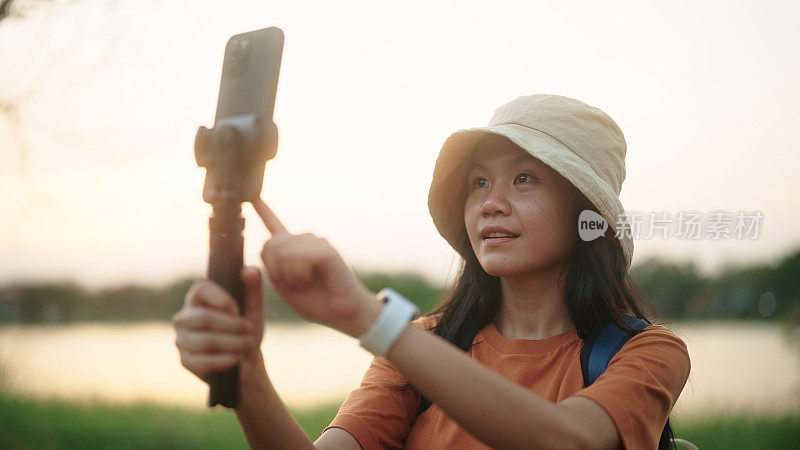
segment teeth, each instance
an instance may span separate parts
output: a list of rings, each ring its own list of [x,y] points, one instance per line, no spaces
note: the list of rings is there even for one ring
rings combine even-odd
[[[511,237],[515,237],[515,235],[507,233],[490,233],[484,238],[500,238]]]

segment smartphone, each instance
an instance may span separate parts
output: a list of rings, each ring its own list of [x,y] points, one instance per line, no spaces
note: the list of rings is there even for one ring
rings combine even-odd
[[[223,199],[243,202],[255,200],[261,192],[266,161],[274,157],[277,150],[277,128],[273,121],[276,94],[284,41],[282,29],[271,27],[234,35],[228,40],[225,50],[214,127],[213,131],[201,127],[196,138],[196,158],[199,165],[207,168],[203,197],[206,202],[214,203]],[[219,152],[218,144],[224,140],[219,136],[232,127],[236,130],[237,148],[242,152],[229,155],[225,152]]]
[[[225,51],[215,121],[215,127],[224,119],[249,114],[258,114],[263,119],[272,120],[273,115],[284,40],[284,34],[279,28],[271,27],[232,36],[227,43]]]

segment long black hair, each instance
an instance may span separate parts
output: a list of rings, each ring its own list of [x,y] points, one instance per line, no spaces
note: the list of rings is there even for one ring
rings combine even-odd
[[[565,277],[564,296],[569,315],[581,339],[586,339],[594,327],[611,320],[624,331],[634,335],[644,331],[629,327],[622,317],[626,313],[644,320],[648,323],[662,322],[654,307],[648,302],[629,275],[623,250],[620,241],[609,226],[605,235],[591,241],[579,240],[562,267],[562,273]],[[460,254],[464,256],[457,278],[436,308],[425,316],[441,316],[431,331],[467,352],[473,344],[476,334],[497,316],[502,301],[500,279],[487,273],[477,259],[466,235],[462,238]],[[674,449],[673,432],[668,421],[660,438],[659,449]],[[579,199],[574,224],[578,222],[578,213],[583,209],[597,210],[582,194],[578,193]],[[418,415],[425,411],[431,404],[430,400],[421,395]],[[393,390],[406,390],[414,387],[407,383],[399,386],[388,386]]]

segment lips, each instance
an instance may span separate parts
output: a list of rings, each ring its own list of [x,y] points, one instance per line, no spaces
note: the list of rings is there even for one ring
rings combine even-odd
[[[488,226],[481,229],[481,238],[486,242],[497,242],[497,243],[509,241],[518,237],[519,235],[510,230],[497,226]]]

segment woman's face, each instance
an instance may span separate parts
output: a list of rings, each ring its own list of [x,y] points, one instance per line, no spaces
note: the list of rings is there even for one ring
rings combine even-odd
[[[482,267],[491,275],[499,277],[513,276],[553,269],[559,269],[578,241],[577,210],[578,191],[572,184],[554,170],[529,154],[504,137],[491,134],[481,140],[475,151],[466,182],[468,193],[464,209],[464,220],[470,243]]]

